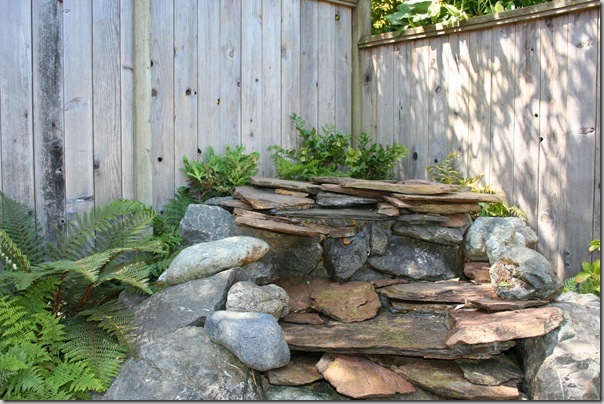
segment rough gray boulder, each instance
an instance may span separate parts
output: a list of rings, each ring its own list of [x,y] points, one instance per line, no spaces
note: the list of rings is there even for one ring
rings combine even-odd
[[[369,257],[367,263],[376,270],[396,278],[406,278],[414,280],[436,281],[454,278],[459,276],[458,263],[458,248],[400,236],[392,236],[383,255]]]
[[[281,318],[288,314],[289,310],[289,297],[286,291],[282,288],[276,285],[272,284],[260,286],[248,281],[242,281],[234,284],[230,289],[227,295],[226,308],[228,311],[249,312],[258,312],[270,314],[277,319]]]
[[[153,295],[134,308],[133,311],[138,329],[137,338],[138,345],[145,344],[160,336],[166,335],[186,326],[203,326],[207,316],[212,312],[223,308],[226,301],[227,292],[234,283],[234,274],[233,270],[226,270],[210,277],[191,281],[178,285],[169,287]]]
[[[130,358],[124,364],[119,374],[102,397],[101,400],[166,400],[264,400],[264,393],[258,377],[225,348],[211,342],[204,329],[200,327],[183,327],[141,347],[137,358]]]
[[[270,386],[266,391],[266,399],[273,401],[299,401],[322,400],[334,400],[331,396],[325,393],[315,392],[304,387],[282,386]]]
[[[445,245],[454,246],[461,244],[464,239],[464,234],[467,228],[468,227],[445,227],[438,224],[431,223],[419,224],[415,224],[403,222],[399,222],[393,225],[392,231],[394,234]]]
[[[348,238],[348,242],[341,238],[327,238],[323,243],[324,251],[323,262],[326,270],[332,279],[340,281],[348,280],[357,271],[362,268],[367,260],[370,250],[368,233],[363,231],[352,237]]]
[[[513,221],[508,220],[511,218],[487,217],[478,217],[469,228],[465,237],[465,256],[472,261],[488,261],[491,265],[495,263],[504,252],[514,247],[525,246],[526,239],[517,231]]]
[[[204,326],[212,341],[227,348],[250,368],[261,371],[282,367],[290,361],[290,352],[281,328],[273,316],[265,313],[240,312],[228,311],[215,311],[207,318]]]
[[[210,206],[206,204],[190,204],[187,208],[184,216],[180,223],[179,231],[185,245],[191,245],[203,242],[218,240],[234,236],[236,235],[236,226],[234,222],[234,217],[226,210],[218,206]]]
[[[517,300],[540,299],[552,299],[561,293],[563,285],[551,265],[543,255],[534,250],[524,247],[516,247],[505,252],[489,270],[492,286],[499,298]]]
[[[236,236],[223,239],[196,244],[183,249],[174,259],[167,270],[158,278],[158,282],[164,282],[170,285],[174,285],[195,279],[207,277],[226,269],[241,266],[259,260],[269,251],[270,247],[266,242],[258,238],[242,236]]]
[[[530,400],[601,400],[600,331],[600,299],[594,295],[581,295],[574,292],[568,292],[559,296],[552,305],[563,310],[564,320],[558,328],[541,337],[518,340],[517,347],[525,372],[525,387]]]

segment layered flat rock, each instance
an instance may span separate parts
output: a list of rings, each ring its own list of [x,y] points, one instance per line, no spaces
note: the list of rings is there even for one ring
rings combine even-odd
[[[378,290],[379,293],[389,298],[407,301],[443,303],[465,303],[471,300],[476,300],[482,298],[498,298],[490,284],[475,284],[467,282],[452,282],[416,282],[404,284],[391,285]]]
[[[393,370],[415,385],[425,390],[443,397],[454,399],[478,401],[479,400],[516,400],[520,397],[518,388],[513,386],[492,386],[473,383],[464,376],[464,372],[457,361],[450,361],[429,359],[419,360],[415,358],[395,357],[372,357],[371,359]]]
[[[385,202],[378,204],[378,214],[379,214],[392,217],[396,217],[400,215],[400,213],[399,208],[389,203]]]
[[[339,184],[343,187],[365,189],[382,191],[394,193],[422,195],[430,195],[459,192],[466,188],[456,185],[443,184],[434,182],[418,183],[393,183],[382,181],[351,181]]]
[[[488,312],[504,311],[511,310],[520,310],[532,307],[538,307],[547,305],[550,301],[546,300],[509,300],[485,298],[480,298],[482,299],[469,300],[472,306]]]
[[[408,208],[411,212],[426,213],[451,214],[464,213],[475,212],[480,210],[480,206],[476,203],[448,203],[450,204],[442,203],[426,203],[414,205]]]
[[[311,356],[301,355],[293,355],[290,359],[289,363],[283,367],[268,370],[265,374],[272,385],[282,385],[297,386],[309,384],[319,380],[323,379],[322,374],[317,370],[316,365],[319,359]]]
[[[491,266],[489,262],[465,262],[463,270],[465,276],[479,283],[490,283],[491,281],[490,277],[489,270]]]
[[[319,219],[331,219],[362,220],[389,220],[389,217],[379,214],[376,209],[368,209],[342,208],[338,209],[320,208],[311,208],[313,209],[297,210],[277,210],[273,213],[278,216]]]
[[[425,201],[436,202],[459,203],[493,203],[504,202],[506,201],[505,196],[497,194],[492,194],[473,192],[457,192],[453,193],[432,195],[422,195],[400,194],[396,193],[391,196],[406,201]]]
[[[358,196],[367,198],[371,198],[381,200],[383,196],[382,192],[378,191],[350,188],[346,188],[336,184],[322,184],[319,186],[321,190],[336,193],[350,195]]]
[[[240,199],[249,204],[255,209],[259,210],[268,209],[300,208],[305,207],[309,207],[314,204],[314,200],[310,198],[305,198],[288,195],[280,195],[273,192],[269,192],[251,187],[241,186],[236,188],[232,195],[236,198]]]
[[[558,327],[563,322],[563,313],[559,308],[551,306],[536,308],[528,308],[523,310],[498,312],[490,314],[477,311],[462,310],[458,311],[450,311],[451,327],[445,341],[446,346],[452,346],[458,344],[480,344],[536,337],[546,334]]]
[[[353,207],[359,205],[374,205],[382,201],[382,199],[369,198],[361,196],[339,194],[331,192],[327,192],[323,191],[316,195],[316,203],[321,206],[330,207]]]
[[[382,306],[378,296],[370,282],[350,281],[351,282],[340,283],[334,282],[327,288],[321,288],[310,293],[310,304],[313,309],[339,321],[347,323],[363,321],[375,317],[378,311]]]
[[[515,341],[509,341],[481,344],[458,344],[453,347],[445,346],[445,342],[448,332],[446,315],[437,313],[432,315],[396,314],[382,312],[372,319],[361,322],[351,323],[332,322],[322,325],[306,325],[280,322],[287,343],[291,351],[346,353],[377,354],[394,355],[448,359],[463,358],[487,358],[510,348],[515,345]]]
[[[274,188],[278,188],[295,191],[308,193],[313,194],[317,194],[320,190],[319,186],[310,182],[300,181],[288,180],[273,178],[264,177],[252,176],[249,180],[251,184],[261,187]]]
[[[415,387],[411,384],[402,376],[368,359],[362,357],[347,355],[338,355],[334,357],[330,355],[324,355],[317,367],[324,377],[331,385],[335,387],[338,393],[357,399],[383,398],[397,394],[406,394],[416,391]]]
[[[290,299],[289,306],[289,313],[300,313],[305,312],[311,308],[311,294],[316,293],[329,288],[334,282],[330,278],[324,277],[311,277],[307,278],[303,277],[282,277],[275,280],[274,283],[284,289],[287,293]]]
[[[416,213],[412,214],[407,214],[401,215],[396,219],[399,221],[411,224],[416,224],[437,223],[443,223],[449,220],[447,216],[435,215],[423,214],[419,214]]]
[[[256,212],[243,213],[241,212],[235,217],[235,224],[247,226],[271,231],[277,233],[288,234],[309,237],[314,237],[320,234],[318,231],[304,226],[273,219],[274,217]]]
[[[325,320],[317,313],[313,312],[300,312],[298,313],[290,313],[283,318],[283,321],[300,324],[325,324]]]
[[[496,355],[489,359],[485,360],[459,359],[455,360],[462,370],[465,378],[472,383],[487,386],[496,386],[500,385],[517,386],[522,382],[524,375],[518,363],[514,361],[504,354]]]

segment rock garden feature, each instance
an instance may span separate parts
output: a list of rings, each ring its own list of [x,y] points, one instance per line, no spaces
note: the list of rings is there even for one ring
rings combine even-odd
[[[561,295],[561,283],[546,260],[533,249],[535,237],[530,227],[514,218],[470,218],[478,202],[499,200],[500,196],[470,193],[464,187],[420,181],[362,181],[345,178],[321,178],[312,183],[253,177],[251,187],[239,187],[232,198],[215,199],[203,205],[190,205],[180,228],[190,247],[180,253],[186,257],[209,251],[201,260],[175,259],[162,277],[167,288],[140,302],[122,295],[123,301],[131,301],[139,329],[137,355],[129,359],[102,399],[120,400],[139,399],[217,399],[276,400],[349,399],[438,400],[599,399],[599,300],[568,293]],[[180,353],[161,353],[160,346]]]

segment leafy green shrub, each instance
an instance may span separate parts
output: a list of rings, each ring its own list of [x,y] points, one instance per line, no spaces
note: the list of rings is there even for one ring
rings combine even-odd
[[[186,156],[183,158],[184,166],[181,170],[189,180],[191,194],[195,196],[198,202],[202,202],[212,197],[230,195],[234,191],[237,186],[245,185],[249,183],[249,178],[257,173],[257,161],[259,157],[259,152],[254,152],[247,154],[244,153],[245,148],[240,145],[233,147],[227,146],[225,155],[216,154],[213,148],[209,147],[205,157],[201,156],[199,161],[189,161]]]
[[[438,23],[445,25],[451,25],[475,16],[497,13],[547,2],[552,0],[449,0],[445,1],[439,0],[406,0],[399,2],[396,11],[383,17],[387,22],[382,29],[383,33],[387,30],[386,25],[393,31],[401,32],[406,29],[421,26],[430,25]]]
[[[466,186],[470,186],[473,192],[494,194],[498,192],[493,190],[490,185],[486,187],[482,187],[478,184],[483,177],[483,174],[473,177],[467,178],[462,175],[459,170],[458,154],[455,152],[450,152],[442,162],[433,166],[427,166],[428,176],[434,181],[442,183]],[[479,203],[480,209],[476,213],[477,216],[486,217],[505,217],[516,216],[526,221],[526,217],[523,211],[517,206],[510,206],[504,202],[499,202],[495,203]]]
[[[369,134],[363,133],[356,138],[336,131],[334,127],[326,125],[322,129],[322,134],[318,133],[316,128],[306,129],[304,120],[292,113],[291,118],[299,135],[298,147],[289,150],[277,145],[269,146],[268,150],[273,152],[272,157],[278,176],[284,179],[308,181],[313,177],[322,176],[350,176],[354,178],[371,179],[384,179],[392,177],[392,170],[396,162],[406,156],[408,149],[398,143],[385,147],[379,144],[369,145],[371,138]],[[359,144],[359,148],[355,148],[352,144],[355,140]]]
[[[149,254],[161,255],[166,251],[162,240],[156,238],[150,230],[157,213],[139,202],[120,200],[92,210],[89,214],[77,215],[74,221],[67,224],[65,233],[57,232],[55,242],[44,243],[38,232],[40,227],[35,218],[24,206],[0,193],[0,260],[5,270],[0,272],[0,333],[3,341],[0,345],[1,360],[10,365],[0,373],[4,388],[2,398],[27,399],[61,399],[86,397],[88,390],[103,391],[108,387],[112,377],[116,376],[128,352],[133,355],[132,345],[134,328],[133,316],[117,298],[121,291],[128,290],[137,293],[152,293],[148,283],[150,263]],[[28,234],[14,234],[20,229],[27,229]],[[35,382],[49,375],[49,382]],[[10,336],[28,336],[20,341]],[[22,354],[16,359],[12,356],[21,350]],[[20,313],[25,313],[28,321]]]
[[[577,274],[574,278],[570,278],[565,281],[565,286],[564,291],[578,291],[579,293],[586,294],[592,293],[599,297],[600,295],[600,259],[598,258],[591,262],[582,262],[582,271]],[[589,251],[591,252],[596,251],[600,251],[600,239],[595,239],[590,242]]]

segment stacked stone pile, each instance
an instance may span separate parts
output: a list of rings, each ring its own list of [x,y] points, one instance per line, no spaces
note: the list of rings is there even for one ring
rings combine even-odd
[[[477,202],[499,202],[499,196],[469,193],[465,188],[419,181],[393,182],[324,178],[312,183],[253,178],[254,187],[239,187],[232,198],[220,198],[203,205],[190,205],[180,229],[188,244],[160,279],[168,287],[142,302],[122,296],[134,309],[138,326],[137,358],[130,359],[103,399],[231,399],[258,400],[361,399],[430,400],[453,399],[481,400],[500,399],[599,399],[599,334],[591,329],[599,316],[599,302],[572,300],[556,303],[562,285],[550,266],[535,250],[536,235],[525,223],[514,218],[479,218],[473,221],[468,213],[478,208]],[[578,331],[584,321],[589,335]],[[580,355],[571,351],[580,345]]]

